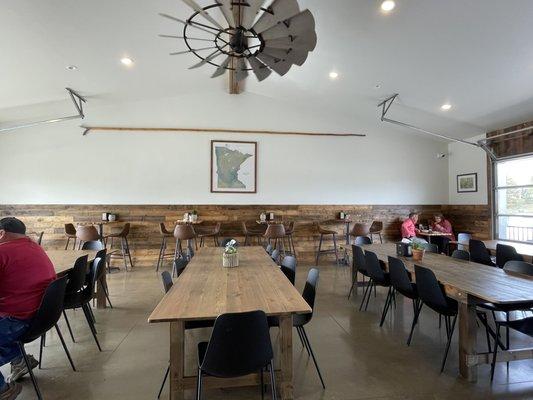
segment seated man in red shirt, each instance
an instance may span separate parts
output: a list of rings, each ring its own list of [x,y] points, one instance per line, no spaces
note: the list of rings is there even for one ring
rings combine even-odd
[[[401,228],[401,234],[402,238],[410,239],[414,241],[421,242],[426,242],[425,239],[417,238],[417,234],[420,232],[415,225],[418,221],[419,214],[415,212],[411,212],[406,220],[402,223]]]
[[[46,288],[56,277],[53,265],[44,251],[39,245],[26,236],[26,228],[23,222],[13,217],[0,219],[0,366],[11,362],[11,373],[8,384],[0,372],[0,400],[11,400],[16,398],[21,391],[21,385],[15,381],[28,372],[16,340],[26,332],[34,315],[39,307]],[[29,357],[32,369],[38,364],[31,354]]]

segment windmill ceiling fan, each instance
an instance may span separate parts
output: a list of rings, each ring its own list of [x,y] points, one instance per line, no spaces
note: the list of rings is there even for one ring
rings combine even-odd
[[[207,64],[217,67],[211,78],[223,75],[227,70],[234,75],[236,82],[242,82],[252,71],[260,82],[266,79],[273,71],[282,76],[286,74],[294,64],[301,66],[306,60],[309,52],[315,48],[317,40],[314,17],[309,10],[301,11],[296,0],[274,0],[268,7],[264,8],[265,0],[218,0],[213,4],[203,7],[194,0],[181,0],[195,12],[186,20],[162,13],[160,15],[183,25],[183,32],[181,36],[171,35],[160,35],[161,37],[182,39],[188,49],[169,54],[176,55],[192,53],[201,60],[188,69],[197,68]],[[195,46],[197,42],[211,42],[203,47]]]

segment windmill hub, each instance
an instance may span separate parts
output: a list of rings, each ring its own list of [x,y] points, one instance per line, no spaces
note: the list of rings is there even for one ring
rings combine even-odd
[[[245,34],[246,32],[244,29],[239,27],[234,32],[231,36],[230,41],[230,46],[233,51],[239,54],[242,54],[247,48],[247,39]]]

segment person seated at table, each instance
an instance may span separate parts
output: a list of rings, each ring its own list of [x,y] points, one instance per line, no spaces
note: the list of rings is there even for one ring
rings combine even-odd
[[[439,252],[448,254],[448,248],[450,240],[455,240],[451,223],[446,219],[444,217],[442,213],[438,213],[434,215],[434,219],[431,225],[431,230],[434,232],[449,234],[449,236],[434,236],[431,241],[438,246]]]
[[[38,309],[47,286],[56,278],[54,267],[42,247],[26,236],[26,228],[23,222],[13,217],[0,218],[0,366],[11,362],[11,374],[6,382],[0,372],[0,400],[11,400],[16,398],[23,387],[16,381],[28,372],[20,350],[16,342],[28,329],[32,318]],[[34,357],[29,355],[31,367],[35,368],[38,364]]]
[[[420,233],[419,229],[415,227],[418,221],[419,215],[415,212],[411,212],[406,220],[402,223],[401,228],[401,234],[402,238],[410,239],[412,241],[420,242],[425,243],[425,240],[417,237],[417,234]]]

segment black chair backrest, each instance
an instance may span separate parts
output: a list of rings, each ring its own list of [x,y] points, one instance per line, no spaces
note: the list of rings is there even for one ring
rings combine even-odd
[[[437,311],[448,309],[448,303],[442,288],[433,272],[430,269],[415,265],[415,276],[419,297],[427,306]]]
[[[354,240],[354,244],[359,246],[363,245],[367,245],[372,244],[372,242],[370,238],[366,236],[356,236]]]
[[[391,282],[392,286],[401,293],[411,295],[414,293],[413,288],[409,274],[402,260],[394,257],[388,256],[388,264]]]
[[[296,258],[293,256],[285,256],[282,261],[280,269],[294,286],[295,281],[296,269],[296,263],[297,265]]]
[[[496,266],[503,267],[509,261],[524,261],[523,257],[519,254],[518,254],[516,250],[513,246],[501,244],[498,243],[496,247]]]
[[[95,259],[100,258],[104,260],[104,266],[106,261],[107,263],[107,251],[104,247],[104,249],[98,251],[95,256]],[[100,280],[105,273],[105,268],[100,268],[98,272],[97,270],[98,274],[96,278],[98,282],[99,279]]]
[[[272,260],[277,264],[279,261],[280,255],[280,251],[277,249],[276,249],[272,251],[271,256]]]
[[[302,320],[301,325],[305,324],[311,321],[313,314],[317,288],[319,277],[319,271],[316,267],[309,270],[307,278],[302,295],[304,299],[308,304],[312,310],[311,313],[296,316]]]
[[[68,271],[67,275],[68,279],[68,283],[66,287],[66,292],[67,296],[79,292],[84,286],[86,281],[86,277],[88,264],[88,256],[87,255],[80,257],[76,260],[74,265],[72,269]]]
[[[365,255],[363,250],[360,246],[354,245],[352,245],[352,255],[354,267],[356,267],[358,271],[365,273],[366,273],[367,267],[366,269],[366,264]]]
[[[59,319],[63,310],[63,305],[68,277],[64,276],[55,280],[49,284],[45,291],[38,310],[32,319],[28,330],[19,339],[20,342],[25,343],[30,343],[41,336],[55,325]]]
[[[436,244],[430,243],[421,243],[421,244],[427,252],[434,253],[438,253],[438,247]]]
[[[183,272],[188,264],[189,262],[190,261],[186,258],[181,257],[174,260],[174,266],[176,273],[177,276],[179,277]]]
[[[465,246],[462,244],[468,244],[470,240],[472,235],[469,233],[458,233],[457,238],[458,243],[457,248],[457,249],[461,250],[465,250]]]
[[[262,311],[258,310],[249,312],[222,314],[215,321],[211,337],[209,341],[205,355],[200,367],[203,371],[212,376],[224,378],[237,377],[260,371],[264,367],[269,364],[273,357],[273,353],[268,324],[266,314]]]
[[[470,259],[470,255],[468,251],[464,250],[456,249],[452,254],[452,258],[460,259],[469,261]]]
[[[221,247],[225,247],[227,244],[233,240],[235,240],[236,242],[237,247],[239,245],[238,240],[237,242],[234,238],[226,238],[222,240],[220,244]]]
[[[104,249],[104,245],[98,240],[94,240],[92,241],[88,241],[83,243],[82,246],[82,250],[92,250],[97,251],[102,250]]]
[[[490,254],[487,249],[484,243],[480,240],[470,239],[469,244],[470,256],[470,260],[474,262],[491,266],[495,266],[491,259]]]
[[[522,261],[512,260],[506,262],[503,268],[505,271],[509,272],[513,272],[525,275],[533,276],[533,264]]]
[[[170,272],[166,271],[163,271],[161,274],[163,285],[165,293],[166,293],[172,288],[173,284],[172,276],[171,276]]]
[[[101,270],[105,268],[105,259],[99,258],[95,258],[93,262],[90,264],[88,276],[86,280],[87,285],[84,290],[83,302],[87,302],[91,300],[95,291],[96,282],[99,276],[102,272]]]
[[[379,260],[376,254],[372,252],[367,250],[365,253],[365,258],[366,270],[370,278],[377,283],[381,283],[385,281],[385,277],[384,272],[379,262]]]

